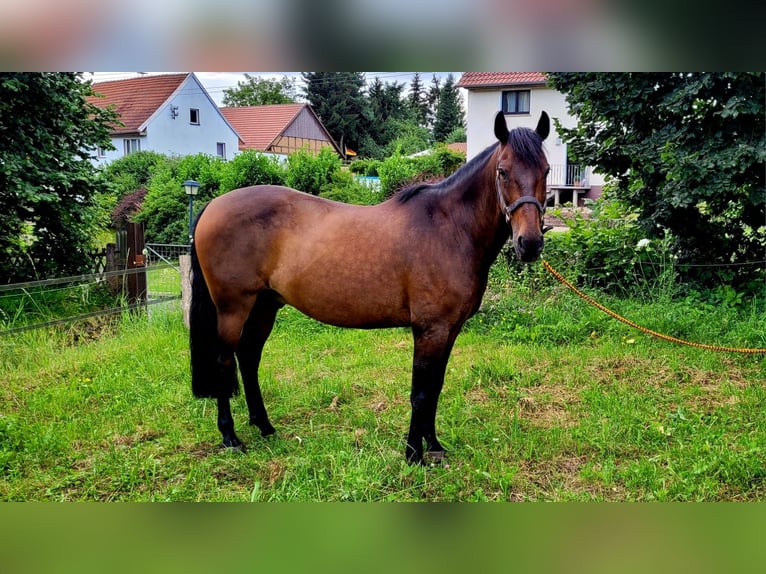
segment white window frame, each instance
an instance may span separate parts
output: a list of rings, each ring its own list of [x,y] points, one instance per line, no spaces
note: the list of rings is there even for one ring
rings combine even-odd
[[[127,138],[123,140],[124,154],[126,156],[136,152],[141,151],[141,142],[140,138]]]
[[[225,160],[226,158],[226,143],[224,142],[217,142],[216,145],[216,151],[217,157],[218,157]]]
[[[200,125],[200,110],[197,108],[190,108],[189,123],[192,125]]]

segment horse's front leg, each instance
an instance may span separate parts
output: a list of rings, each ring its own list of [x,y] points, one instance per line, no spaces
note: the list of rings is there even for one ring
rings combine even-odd
[[[442,460],[446,451],[436,437],[435,422],[439,396],[443,386],[446,368],[452,346],[460,328],[456,328],[451,330],[413,330],[415,337],[411,393],[410,397],[412,412],[405,455],[408,462],[422,464],[424,455],[423,443],[425,440],[426,452],[431,458]]]

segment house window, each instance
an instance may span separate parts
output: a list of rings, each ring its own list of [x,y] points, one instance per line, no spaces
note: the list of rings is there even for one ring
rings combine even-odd
[[[135,152],[140,151],[141,148],[140,143],[140,139],[136,138],[131,139],[123,139],[124,147],[124,155],[128,155]]]
[[[106,157],[106,152],[104,148],[100,146],[99,145],[96,149],[96,156],[98,159],[102,159]]]
[[[219,158],[226,159],[226,146],[225,142],[217,142],[216,147],[217,145],[217,155]]]
[[[530,90],[517,90],[513,91],[504,91],[502,94],[502,111],[506,114],[528,114],[530,111]]]
[[[201,124],[200,123],[199,116],[199,109],[194,108],[190,108],[190,124],[197,125]]]

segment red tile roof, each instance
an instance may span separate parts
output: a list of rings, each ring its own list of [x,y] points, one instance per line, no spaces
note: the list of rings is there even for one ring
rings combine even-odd
[[[104,97],[92,96],[88,97],[89,102],[102,108],[114,103],[116,111],[120,114],[120,120],[125,126],[115,126],[114,134],[128,134],[138,132],[140,128],[149,118],[180,86],[190,73],[154,75],[121,80],[93,83],[93,89],[96,94],[100,94]]]
[[[269,147],[300,113],[307,104],[296,103],[294,104],[278,104],[258,106],[238,107],[223,107],[219,109],[226,119],[239,134],[244,143],[239,149],[253,149],[265,152]]]
[[[466,88],[477,88],[503,86],[525,84],[525,85],[542,84],[546,83],[546,74],[541,72],[465,72],[455,86]]]

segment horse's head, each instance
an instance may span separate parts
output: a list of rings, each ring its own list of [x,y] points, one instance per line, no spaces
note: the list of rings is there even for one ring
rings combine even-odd
[[[517,128],[509,132],[503,112],[498,112],[495,121],[495,135],[501,144],[496,155],[496,167],[495,182],[499,206],[512,232],[514,249],[519,259],[526,262],[534,261],[542,252],[544,243],[543,234],[546,230],[543,223],[547,191],[546,180],[549,168],[542,145],[550,130],[550,121],[547,113],[543,111],[535,131],[527,128]]]

